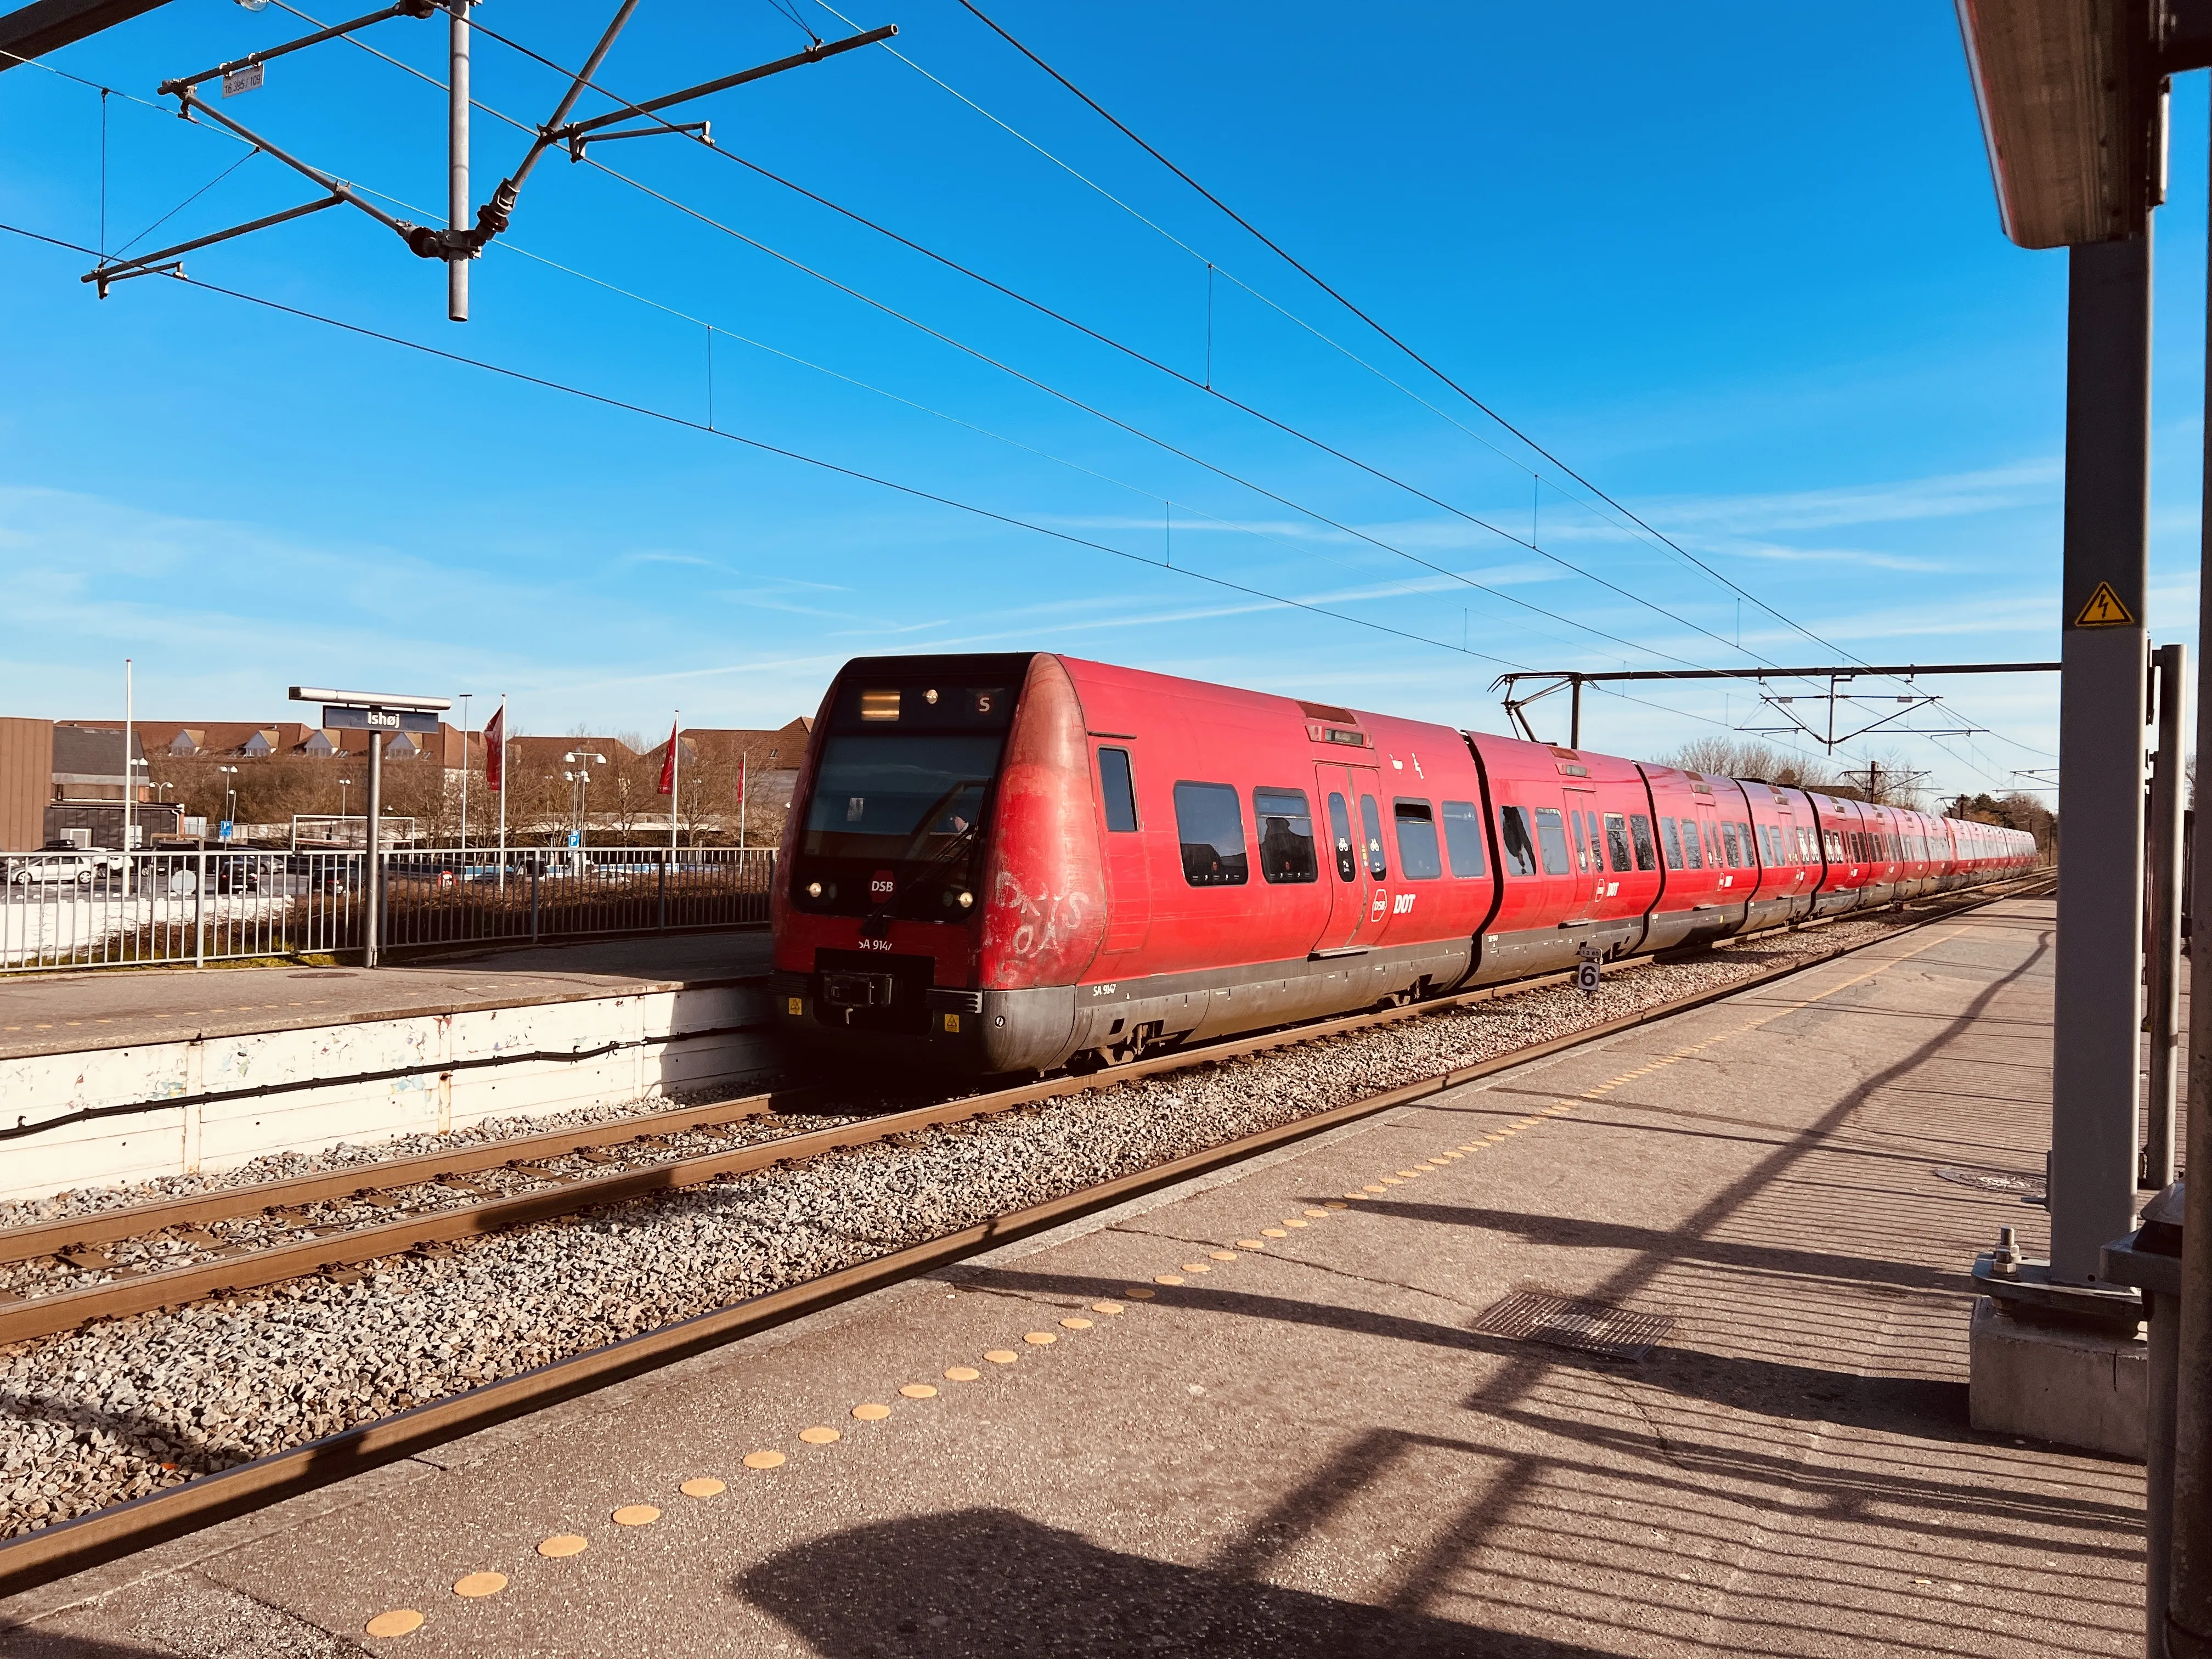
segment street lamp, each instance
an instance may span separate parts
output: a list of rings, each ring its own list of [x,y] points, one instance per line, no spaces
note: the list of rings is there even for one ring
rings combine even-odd
[[[459,847],[463,854],[462,864],[466,865],[468,817],[468,785],[470,765],[470,732],[468,706],[473,694],[457,694],[462,708],[462,738]]]
[[[592,763],[605,766],[608,758],[602,754],[587,751],[570,751],[562,756],[564,764],[574,769],[564,771],[563,777],[572,784],[572,820],[574,845],[579,848],[578,863],[581,862],[580,848],[584,839],[587,790],[591,776],[587,765]]]
[[[337,781],[341,792],[341,808],[339,817],[341,830],[345,817],[346,792],[354,781],[347,778],[341,778]]]
[[[226,786],[226,808],[223,821],[228,823],[234,822],[236,815],[234,807],[236,791],[234,786]],[[234,766],[224,765],[217,768],[219,774],[235,776],[240,769]]]

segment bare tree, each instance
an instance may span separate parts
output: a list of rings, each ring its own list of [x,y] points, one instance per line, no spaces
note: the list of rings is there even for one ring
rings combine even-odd
[[[1685,769],[1724,776],[1762,781],[1780,786],[1829,791],[1835,786],[1832,772],[1821,763],[1764,743],[1717,734],[1683,744],[1666,757],[1666,763]]]

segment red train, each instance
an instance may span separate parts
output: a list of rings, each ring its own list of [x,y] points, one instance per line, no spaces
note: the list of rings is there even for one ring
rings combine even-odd
[[[784,842],[773,902],[776,1008],[786,1036],[848,1057],[990,1073],[1125,1060],[1156,1048],[1571,967],[1586,943],[1614,959],[1996,879],[2033,866],[2037,848],[2022,832],[1042,653],[857,659],[826,693]]]

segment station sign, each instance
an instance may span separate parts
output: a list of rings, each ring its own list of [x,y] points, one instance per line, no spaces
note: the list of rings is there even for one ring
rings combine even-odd
[[[322,710],[321,726],[326,729],[364,729],[375,731],[434,733],[439,728],[439,717],[435,712],[390,709],[366,706],[325,704]]]

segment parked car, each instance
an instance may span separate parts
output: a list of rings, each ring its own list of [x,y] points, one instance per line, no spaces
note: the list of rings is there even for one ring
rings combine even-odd
[[[103,866],[94,855],[74,852],[64,855],[40,855],[11,863],[9,879],[15,884],[21,886],[64,884],[72,883],[88,888]]]
[[[295,853],[286,855],[281,866],[286,877],[296,879],[288,883],[295,890],[313,892],[352,891],[359,886],[359,862],[357,858],[342,854]]]

